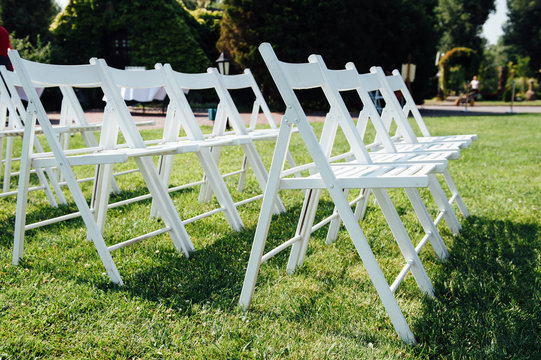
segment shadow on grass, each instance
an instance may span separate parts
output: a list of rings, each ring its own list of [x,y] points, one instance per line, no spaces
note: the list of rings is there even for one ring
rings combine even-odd
[[[45,202],[41,205],[28,210],[26,217],[26,224],[31,224],[40,221],[73,213],[78,212],[77,206],[73,201],[69,201],[66,205],[59,204],[56,208],[49,205]],[[8,247],[12,246],[14,233],[15,217],[15,212],[0,221],[0,247]],[[145,187],[140,187],[130,190],[124,190],[119,194],[111,193],[109,203],[119,202],[125,200],[148,194],[148,189]],[[82,218],[78,218],[72,219],[55,224],[48,225],[47,229],[52,231],[59,226],[63,228],[76,228],[85,226]],[[122,205],[123,211],[131,211],[136,204],[151,203],[152,199],[145,199],[132,203]],[[195,192],[194,188],[188,188],[175,191],[169,195],[173,199],[184,194]],[[25,235],[31,239],[33,231],[40,231],[44,228],[37,228],[34,230],[28,230]],[[16,198],[12,197],[4,201],[12,201],[12,206],[16,205]]]
[[[209,302],[213,308],[230,309],[236,307],[240,293],[253,240],[255,228],[245,229],[238,233],[233,231],[223,234],[211,244],[195,251],[188,259],[173,250],[159,253],[157,261],[158,266],[149,266],[136,272],[130,277],[123,277],[126,285],[122,288],[115,287],[120,291],[126,291],[135,296],[162,303],[179,311],[190,311],[190,304]],[[278,245],[294,234],[300,210],[299,205],[278,216],[274,216],[267,243],[267,250]],[[288,257],[281,255],[274,261],[274,265],[284,268]]]
[[[522,224],[472,216],[468,218],[459,236],[454,240],[449,261],[443,264],[433,280],[436,293],[436,297],[425,302],[423,311],[413,326],[413,331],[422,347],[414,348],[418,355],[428,353],[428,357],[477,358],[510,358],[541,359],[541,315],[540,230],[538,224]]]

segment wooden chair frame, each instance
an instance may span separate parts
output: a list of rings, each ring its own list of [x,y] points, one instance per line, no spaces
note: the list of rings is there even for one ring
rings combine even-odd
[[[461,135],[454,135],[432,136],[416,104],[403,79],[398,70],[393,70],[392,75],[383,76],[383,71],[379,68],[375,67],[371,69],[371,73],[376,73],[381,82],[384,78],[392,92],[398,91],[402,94],[404,101],[402,108],[405,117],[412,115],[422,136],[418,136],[417,139],[420,143],[443,142],[457,142],[462,143],[460,148],[466,148],[471,145],[472,141],[478,140],[477,134]],[[394,141],[400,141],[400,138],[395,138]]]
[[[248,139],[218,138],[206,139],[198,126],[194,116],[190,113],[193,121],[185,121],[188,116],[181,116],[176,112],[184,106],[189,106],[181,88],[180,91],[182,99],[178,100],[175,89],[167,88],[166,74],[161,68],[134,72],[107,67],[106,71],[116,87],[136,88],[165,87],[170,99],[161,139],[145,141],[146,145],[155,144],[175,144],[188,143],[197,145],[196,154],[205,173],[212,174],[211,185],[219,203],[220,207],[198,215],[192,218],[184,220],[184,225],[222,211],[230,225],[236,231],[240,231],[244,226],[233,201],[216,164],[212,160],[209,149],[213,146],[221,144],[226,145],[235,145],[242,141],[248,141]],[[194,182],[169,188],[169,181],[172,170],[174,156],[170,154],[165,154],[159,157],[158,166],[158,172],[164,186],[171,192],[198,185],[202,182]],[[153,198],[153,204],[151,212],[152,217],[159,214]],[[179,131],[182,126],[188,135],[184,138],[179,137]],[[102,207],[103,210],[98,212],[98,218],[105,218],[106,207]],[[148,199],[148,195],[140,197]],[[182,103],[183,98],[186,102]]]
[[[248,134],[253,141],[276,141],[279,129],[265,100],[249,68],[245,69],[243,74],[231,75],[225,75],[221,74],[215,70],[212,71],[217,74],[218,79],[221,83],[221,88],[225,89],[229,94],[231,90],[250,89],[255,97],[251,113],[250,124],[246,129]],[[215,123],[213,130],[213,135],[224,135],[235,132],[235,130],[228,132],[225,127],[219,127],[227,124],[229,114],[225,111],[226,106],[220,102],[218,106]],[[239,192],[243,191],[248,165],[248,157],[244,153],[241,169],[224,175],[224,177],[240,174],[237,188]],[[201,187],[200,201],[204,202],[209,201],[212,194],[206,185],[206,177],[203,178],[204,182]],[[270,129],[256,129],[257,122],[261,111]],[[220,154],[220,147],[212,149],[214,158],[218,163]],[[291,167],[295,167],[295,162],[291,154],[288,151],[287,160]],[[239,124],[244,126],[244,123],[240,120]],[[235,102],[231,101],[231,105],[235,106]],[[236,115],[229,111],[230,115]]]
[[[347,110],[341,101],[338,92],[330,86],[325,75],[316,63],[288,64],[278,60],[270,44],[262,43],[259,49],[286,105],[286,110],[277,141],[269,176],[239,303],[244,309],[249,306],[261,264],[288,247],[292,246],[288,268],[289,273],[299,265],[299,257],[306,249],[320,192],[327,189],[367,271],[400,338],[409,343],[414,343],[415,339],[394,297],[394,292],[406,274],[411,270],[420,289],[430,296],[434,295],[432,285],[387,192],[386,188],[411,188],[428,186],[429,177],[436,165],[419,163],[415,165],[402,163],[379,165],[373,163]],[[374,193],[403,255],[407,263],[390,287],[387,282],[353,212],[347,199],[346,190],[352,188],[371,188]],[[264,255],[265,244],[271,220],[273,204],[280,189],[301,189],[306,191],[303,208],[295,236]],[[327,116],[321,138],[317,139],[293,90],[322,87],[331,106],[331,113]],[[288,177],[299,169],[283,170],[291,134],[296,125],[316,168],[309,176],[301,178]],[[333,163],[330,155],[338,125],[342,128],[356,160],[346,163]]]
[[[167,83],[165,88],[171,100],[170,106],[178,120],[169,132],[177,134],[181,124],[185,129],[189,139],[205,139],[196,120],[192,110],[181,89],[197,90],[208,89],[214,89],[219,98],[221,111],[225,114],[216,117],[211,139],[229,139],[237,143],[211,144],[213,160],[216,164],[219,157],[219,147],[227,145],[240,145],[255,175],[262,193],[267,185],[268,173],[253,142],[253,138],[248,132],[229,93],[225,88],[220,80],[218,70],[209,67],[207,73],[191,74],[175,72],[168,63],[162,66],[157,65],[157,69],[164,72]],[[160,165],[161,172],[165,183],[168,183],[169,174],[171,170],[171,165],[165,156]],[[278,197],[275,206],[275,213],[285,212],[285,207]],[[230,120],[233,132],[225,135],[226,119]],[[256,195],[250,199],[246,199],[238,203],[238,205],[261,198],[263,195]],[[205,172],[206,178],[211,180],[210,173]],[[200,197],[200,201],[206,199]]]
[[[359,116],[358,127],[363,135],[366,127],[368,117],[373,123],[383,121],[383,127],[377,128],[377,138],[380,144],[383,138],[388,143],[392,141],[398,152],[411,151],[412,147],[419,151],[441,152],[449,155],[448,159],[458,159],[460,149],[465,147],[470,140],[457,138],[453,136],[446,138],[435,138],[431,141],[419,142],[410,123],[407,118],[406,112],[403,110],[394,94],[394,90],[389,84],[382,69],[378,67],[373,67],[370,74],[359,74],[359,78],[364,92],[379,90],[385,101],[385,106],[381,118],[378,113],[368,108],[363,110]],[[451,193],[448,202],[451,206],[454,202],[464,217],[469,217],[469,212],[448,169],[444,169],[441,173],[446,184]],[[453,228],[451,224],[455,220],[451,219],[452,209],[447,209],[440,207],[440,211],[445,211],[443,214],[452,232],[456,234],[460,230],[460,226]],[[390,138],[389,130],[393,121],[395,121],[397,126],[397,134]],[[345,67],[357,71],[353,63],[348,63]]]
[[[89,235],[112,282],[123,285],[121,277],[111,256],[111,252],[150,237],[168,232],[177,250],[188,256],[194,249],[189,237],[151,158],[157,155],[198,151],[198,144],[170,144],[150,146],[145,145],[127,108],[107,73],[107,66],[103,60],[98,60],[90,65],[74,65],[66,66],[35,63],[21,59],[16,51],[10,51],[9,56],[20,82],[29,99],[24,118],[23,152],[21,158],[14,241],[13,263],[17,264],[23,255],[25,231],[36,226],[35,224],[26,225],[26,209],[27,205],[30,167],[58,167],[63,175],[87,229]],[[107,246],[94,215],[86,201],[72,169],[75,165],[109,165],[127,161],[130,157],[134,159],[156,203],[165,226],[161,229],[111,246]],[[91,87],[101,87],[109,103],[98,147],[64,151],[34,88],[35,83],[45,83],[50,86]],[[106,206],[111,187],[112,175],[111,165],[98,174],[97,181],[100,191],[96,193],[100,199],[99,206]],[[52,152],[46,153],[33,152],[37,119]],[[128,147],[119,149],[115,147],[119,129],[125,137]]]

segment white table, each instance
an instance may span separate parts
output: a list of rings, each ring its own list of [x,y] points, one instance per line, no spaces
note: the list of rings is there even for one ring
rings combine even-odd
[[[140,102],[150,102],[154,100],[164,100],[166,93],[165,89],[162,87],[155,87],[153,88],[121,88],[121,95],[123,99],[127,101],[134,100]]]
[[[27,101],[28,99],[25,92],[24,92],[23,88],[19,86],[15,86],[17,93],[21,100]],[[43,87],[35,87],[36,91],[39,97],[41,97],[42,93],[43,93],[44,89]]]

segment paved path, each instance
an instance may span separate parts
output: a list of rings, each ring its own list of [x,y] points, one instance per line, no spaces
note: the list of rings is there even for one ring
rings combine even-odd
[[[450,105],[420,105],[419,108],[423,116],[461,116],[484,115],[496,115],[509,114],[511,110],[511,106],[477,106],[479,105],[471,106],[457,106],[449,104]],[[513,113],[541,113],[541,106],[513,106]]]
[[[139,128],[163,128],[165,120],[165,115],[159,112],[155,113],[147,113],[135,112],[131,114],[135,122],[139,122],[152,120],[155,124],[142,126]],[[87,111],[85,115],[90,123],[102,122],[103,117],[103,111]],[[196,112],[195,117],[200,125],[204,125],[213,126],[213,121],[208,120],[208,113],[204,112]],[[323,121],[325,117],[324,114],[312,115],[308,116],[309,120],[314,122]],[[49,114],[50,119],[53,123],[58,122],[60,116],[56,111]],[[247,113],[242,113],[241,116],[245,124],[249,125],[251,117],[251,114]],[[282,113],[278,113],[272,113],[275,121],[279,124],[283,115]],[[262,113],[258,115],[258,123],[266,124],[267,123]]]
[[[421,105],[419,108],[423,116],[462,116],[489,115],[499,116],[509,114],[510,106],[467,106],[469,107],[450,105]],[[153,120],[154,125],[142,126],[142,128],[159,128],[163,127],[165,119],[165,115],[161,113],[149,113],[143,114],[138,112],[131,114],[136,122]],[[514,106],[513,113],[541,113],[541,106]],[[99,111],[90,111],[85,113],[89,122],[101,122],[103,117],[103,112]],[[209,120],[207,112],[195,112],[196,118],[199,124],[212,126],[213,122]],[[321,114],[316,114],[308,115],[309,121],[314,122],[320,122],[324,120],[325,116],[322,112]],[[279,124],[283,114],[281,113],[273,113],[274,120]],[[250,119],[250,114],[244,113],[241,115],[245,123],[249,125]],[[54,122],[59,119],[59,113],[49,113],[50,119]],[[267,123],[261,113],[258,118],[258,123]]]

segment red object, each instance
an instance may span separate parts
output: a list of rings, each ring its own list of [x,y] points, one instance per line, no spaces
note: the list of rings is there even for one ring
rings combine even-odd
[[[12,48],[10,41],[9,34],[7,30],[4,27],[0,26],[0,56],[7,56],[8,49]]]
[[[9,33],[4,27],[0,26],[0,65],[5,65],[8,69],[9,70],[13,70],[10,62],[8,56],[8,49],[9,49],[13,48],[10,42]]]

